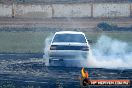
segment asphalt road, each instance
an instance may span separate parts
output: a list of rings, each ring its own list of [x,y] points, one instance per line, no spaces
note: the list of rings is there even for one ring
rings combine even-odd
[[[0,69],[0,88],[7,88],[3,86],[10,86],[8,85],[12,86],[8,88],[79,88],[80,88],[80,82],[79,78],[81,75],[81,66],[80,68],[74,67],[47,67],[42,60],[1,60]],[[112,69],[94,68],[85,68],[89,73],[90,79],[128,79],[132,81],[132,69]],[[130,85],[130,87],[126,86],[128,87],[115,86],[117,87],[109,87],[110,88],[132,88]],[[108,87],[104,87],[102,86],[98,87],[92,86],[89,88],[108,88]]]

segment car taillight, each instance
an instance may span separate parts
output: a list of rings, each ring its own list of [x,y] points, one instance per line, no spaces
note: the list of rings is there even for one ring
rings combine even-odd
[[[50,50],[56,50],[56,46],[52,46],[51,45]]]
[[[82,50],[85,51],[89,51],[89,47],[83,47]]]

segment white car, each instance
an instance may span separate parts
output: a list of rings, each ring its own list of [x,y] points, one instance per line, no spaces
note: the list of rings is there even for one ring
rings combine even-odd
[[[84,60],[88,58],[87,57],[89,53],[89,47],[90,49],[88,42],[84,33],[83,32],[69,31],[59,31],[61,32],[56,32],[51,42],[51,43],[48,55],[49,55],[49,64],[55,66],[61,65],[62,66],[68,65],[72,65],[74,66],[79,65],[80,61],[80,60]]]

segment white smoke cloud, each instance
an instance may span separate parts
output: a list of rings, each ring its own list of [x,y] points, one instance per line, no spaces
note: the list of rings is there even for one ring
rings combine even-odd
[[[128,44],[125,42],[120,41],[115,39],[113,39],[107,36],[103,35],[98,39],[98,40],[94,47],[93,46],[92,52],[89,53],[91,53],[88,59],[88,63],[90,65],[88,65],[89,67],[104,68],[132,68],[132,52],[128,52],[129,50],[128,51],[129,47]]]
[[[80,59],[79,64],[75,65],[77,64],[72,63],[73,66],[82,67],[82,66],[96,68],[130,68],[131,70],[132,66],[132,50],[131,53],[128,45],[126,42],[125,42],[110,38],[110,37],[103,35],[97,40],[97,43],[90,49],[90,53],[89,53],[87,61],[86,60],[86,59],[82,57],[78,57],[77,60],[78,58]],[[45,55],[43,56],[46,61],[46,65],[48,66],[49,65],[48,52],[50,43],[53,36],[53,34],[50,35],[50,36],[46,38],[45,42],[45,46],[44,51]]]
[[[49,62],[48,49],[49,51],[51,41],[53,37],[53,34],[51,34],[45,39],[45,43],[44,54],[43,58],[44,58],[46,63],[44,64],[47,66],[49,66]]]

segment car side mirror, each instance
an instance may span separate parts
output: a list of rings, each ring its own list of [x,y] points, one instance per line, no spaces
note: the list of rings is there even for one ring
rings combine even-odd
[[[93,41],[92,40],[88,40],[89,43],[93,43]]]

